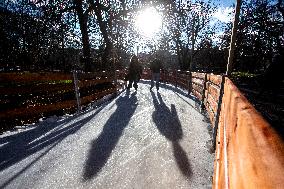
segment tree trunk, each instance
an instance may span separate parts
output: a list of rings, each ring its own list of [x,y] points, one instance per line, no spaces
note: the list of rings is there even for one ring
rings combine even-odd
[[[190,64],[189,68],[190,66],[190,71],[193,71],[193,69],[195,66],[193,60],[194,54],[195,40],[195,35],[196,35],[194,31],[195,23],[195,18],[193,18],[192,27],[191,39],[192,43],[191,52],[191,59]]]
[[[176,50],[178,58],[178,60],[180,67],[181,71],[183,68],[183,64],[181,56],[181,51],[178,41],[176,41]]]
[[[112,47],[112,43],[110,39],[109,38],[109,34],[107,30],[107,24],[104,20],[103,22],[102,11],[103,10],[101,10],[99,1],[96,1],[95,5],[96,5],[94,10],[99,26],[101,32],[106,46],[104,50],[104,52],[102,58],[103,63],[105,68],[109,67],[110,61],[109,63],[109,58],[111,55]],[[110,17],[109,19],[111,19]],[[111,24],[111,21],[110,22]]]
[[[90,71],[90,65],[91,63],[90,58],[91,58],[89,38],[88,31],[88,24],[87,26],[88,20],[88,15],[85,15],[83,9],[82,5],[82,1],[78,0],[77,0],[75,1],[74,2],[76,7],[76,11],[78,16],[80,28],[82,36],[83,50],[83,61],[85,65],[84,64],[85,70],[86,71]]]

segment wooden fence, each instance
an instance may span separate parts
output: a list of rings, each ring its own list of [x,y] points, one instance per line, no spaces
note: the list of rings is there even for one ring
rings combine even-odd
[[[201,106],[207,110],[213,128],[216,147],[215,156],[213,184],[213,188],[283,188],[284,178],[284,143],[274,130],[253,107],[228,78],[224,76],[202,73],[174,71],[164,71],[161,75],[162,81],[171,83],[177,87],[181,87],[199,99]],[[52,73],[32,73],[10,74],[0,74],[0,91],[1,99],[0,103],[1,107],[0,113],[1,127],[10,121],[19,121],[24,117],[35,118],[70,109],[76,109],[76,103],[74,89],[74,77],[72,74]],[[81,104],[86,104],[94,100],[101,98],[106,95],[116,93],[119,88],[125,87],[124,78],[127,70],[119,70],[114,73],[108,74],[104,72],[98,73],[78,74],[78,85]],[[149,69],[144,69],[142,79],[150,79],[151,75]]]
[[[254,108],[231,81],[230,79],[225,76],[201,73],[174,71],[170,71],[162,73],[162,80],[187,90],[200,100],[202,106],[206,108],[213,128],[214,143],[216,146],[214,168],[213,184],[212,188],[216,189],[263,188],[268,189],[283,188],[284,178],[284,141]],[[148,70],[144,78],[150,78]]]
[[[242,189],[259,188],[271,189],[274,188],[283,188],[284,178],[284,142],[272,127],[264,119],[246,99],[232,82],[229,78],[225,78],[224,87],[224,92],[222,102],[216,143],[215,162],[213,188],[217,189],[229,188],[233,189],[244,188]]]
[[[74,83],[74,74],[70,73],[31,73],[26,72],[22,73],[0,73],[0,94],[1,98],[0,103],[1,108],[0,113],[1,126],[0,130],[6,130],[12,125],[21,124],[25,122],[31,122],[37,120],[41,117],[44,117],[56,114],[61,114],[75,111],[78,103],[75,97]],[[80,96],[80,106],[85,105],[91,102],[99,99],[107,95],[116,93],[118,89],[124,86],[123,82],[121,81],[124,77],[124,70],[109,74],[105,72],[89,73],[76,73],[77,82]]]

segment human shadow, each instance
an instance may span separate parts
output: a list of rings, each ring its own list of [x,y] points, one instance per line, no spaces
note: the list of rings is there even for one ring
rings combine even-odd
[[[122,96],[117,99],[116,102],[117,107],[115,111],[109,118],[105,124],[101,133],[94,141],[93,139],[88,155],[83,172],[83,180],[86,181],[90,180],[98,174],[107,162],[107,161],[120,138],[123,133],[123,131],[128,124],[137,107],[137,101],[136,92],[132,93],[126,92],[125,96]]]
[[[201,102],[198,98],[191,94],[188,94],[188,91],[185,90],[178,87],[172,86],[174,85],[164,83],[160,83],[160,88],[162,88],[173,91],[177,96],[178,97],[193,108],[195,110],[199,113],[203,115],[207,114],[206,113],[201,107]],[[151,83],[151,82],[147,80],[143,80],[139,82],[141,83],[150,85]],[[188,100],[189,98],[192,102],[191,104]]]
[[[162,88],[173,91],[174,93],[178,94],[179,97],[183,97],[182,96],[198,102],[199,100],[194,96],[190,94],[187,93],[189,92],[185,90],[187,89],[183,89],[179,87],[176,87],[169,83],[161,82],[160,83],[160,88]],[[151,84],[151,81],[147,80],[142,80],[138,82],[149,85]]]
[[[0,188],[4,187],[14,180],[16,178],[23,173],[64,139],[70,135],[74,134],[82,127],[87,123],[97,114],[102,110],[104,106],[100,106],[94,113],[91,113],[81,119],[81,114],[76,115],[61,121],[44,122],[40,124],[36,127],[26,131],[20,132],[16,134],[0,138],[0,145],[1,143],[0,152],[0,171],[1,171],[11,166],[37,152],[43,150],[41,154],[31,162],[23,167],[17,171],[15,175],[5,182],[0,185]],[[85,115],[88,112],[84,112]]]
[[[171,104],[171,108],[170,110],[164,102],[159,92],[157,92],[157,97],[156,97],[154,92],[150,91],[152,96],[155,109],[155,110],[152,115],[153,120],[159,131],[162,135],[166,137],[166,139],[172,142],[173,150],[173,154],[175,158],[177,164],[182,174],[187,177],[190,177],[192,174],[191,166],[188,158],[186,153],[182,147],[179,142],[182,138],[183,137],[183,133],[180,121],[178,117],[176,109],[174,104]]]

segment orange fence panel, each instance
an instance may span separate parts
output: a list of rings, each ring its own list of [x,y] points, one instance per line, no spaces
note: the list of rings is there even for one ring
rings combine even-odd
[[[203,80],[199,78],[192,78],[192,83],[198,84],[199,85],[203,87],[204,80]]]
[[[207,90],[205,93],[206,97],[205,102],[209,104],[211,108],[214,113],[215,115],[217,111],[218,100],[217,102],[210,93],[209,94]]]
[[[207,90],[209,95],[210,94],[215,101],[218,102],[219,97],[220,93],[220,87],[212,84],[213,83],[207,82],[206,85],[206,92]]]
[[[209,103],[207,102],[205,105],[205,107],[209,116],[209,118],[212,124],[213,123],[215,122],[215,113]]]
[[[4,130],[16,124],[22,124],[22,121],[35,121],[40,117],[55,114],[55,112],[60,113],[68,111],[74,111],[76,108],[76,104],[73,79],[72,74],[60,73],[34,73],[25,72],[21,73],[0,73],[1,78],[0,83],[0,93],[3,97],[0,101],[1,108],[0,113],[0,118],[2,121],[2,125],[0,126],[0,130],[4,129]],[[113,94],[117,92],[117,87],[123,87],[124,81],[114,82],[115,74],[110,77],[109,75],[104,72],[97,72],[93,73],[78,73],[77,78],[79,78],[78,83],[79,90],[81,94],[81,103],[86,104],[103,97],[104,95]]]
[[[61,83],[59,84],[44,84],[30,85],[28,86],[24,85],[16,87],[10,86],[4,87],[0,87],[0,95],[11,95],[24,94],[35,93],[39,93],[49,91],[49,92],[60,91],[64,91],[62,90],[69,91],[74,90],[74,84],[70,83]]]
[[[219,122],[218,134],[216,144],[216,154],[214,174],[213,188],[229,188],[233,189],[244,188],[265,188],[269,189],[274,188],[283,188],[284,178],[284,142],[276,132],[264,119],[247,100],[230,80],[231,79],[226,78],[224,89],[221,112]]]
[[[38,81],[36,82],[42,81],[46,81],[65,80],[72,80],[72,74],[58,73],[50,73],[46,72],[40,73],[35,73],[23,72],[21,73],[0,73],[0,82],[4,82],[2,81],[9,82],[9,81],[16,82],[25,82]]]
[[[192,92],[196,98],[197,97],[201,102],[202,98],[202,94],[196,90],[192,89]]]
[[[220,86],[221,85],[222,77],[221,75],[207,74],[207,77],[208,81],[209,81],[213,83],[218,86]]]
[[[204,73],[192,72],[192,77],[194,78],[198,78],[204,80],[205,80],[205,77],[206,73]]]
[[[201,95],[202,95],[203,87],[199,85],[195,84],[197,83],[192,83],[192,89],[193,89],[199,92],[200,94]]]
[[[93,86],[99,84],[110,82],[112,82],[112,80],[108,78],[103,78],[99,79],[89,80],[84,80],[80,81],[79,86],[80,88]]]
[[[111,78],[112,76],[112,79],[114,74],[108,73],[110,72],[102,71],[101,72],[97,72],[85,73],[80,73],[79,71],[78,75],[78,79],[81,80],[95,79],[106,78]]]

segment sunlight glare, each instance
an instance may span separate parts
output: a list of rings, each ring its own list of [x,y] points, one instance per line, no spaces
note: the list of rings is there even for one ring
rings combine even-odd
[[[152,7],[141,12],[137,17],[135,23],[135,25],[139,32],[146,37],[152,37],[161,29],[162,23],[162,16]]]

